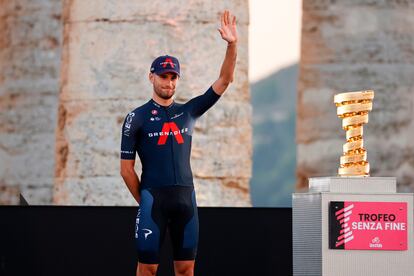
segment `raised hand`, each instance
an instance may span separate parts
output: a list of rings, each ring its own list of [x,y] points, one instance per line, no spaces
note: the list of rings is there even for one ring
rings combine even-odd
[[[221,16],[221,26],[218,30],[223,40],[227,41],[229,43],[233,43],[237,42],[238,38],[236,24],[236,17],[230,14],[229,10],[225,10]]]

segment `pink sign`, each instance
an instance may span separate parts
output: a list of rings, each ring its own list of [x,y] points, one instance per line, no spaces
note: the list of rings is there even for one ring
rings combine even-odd
[[[361,250],[407,250],[407,236],[408,232],[407,215],[407,202],[357,202],[343,201],[341,202],[330,202],[329,230],[330,234],[330,240],[329,245],[330,249]]]

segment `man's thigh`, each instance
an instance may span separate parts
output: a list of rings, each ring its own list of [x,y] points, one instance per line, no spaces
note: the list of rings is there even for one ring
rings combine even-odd
[[[175,261],[194,261],[197,252],[199,231],[198,214],[194,189],[191,187],[179,187],[181,188],[176,190],[179,195],[175,215],[172,216],[169,222],[169,227]]]
[[[167,225],[167,219],[162,212],[160,199],[148,190],[145,189],[141,191],[141,203],[138,212],[136,222],[135,236],[139,262],[145,264],[159,264],[159,258],[160,248],[164,238]]]

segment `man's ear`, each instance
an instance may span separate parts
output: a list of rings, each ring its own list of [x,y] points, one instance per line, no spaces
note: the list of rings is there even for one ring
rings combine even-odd
[[[149,79],[152,84],[154,83],[154,74],[150,72],[148,76]]]

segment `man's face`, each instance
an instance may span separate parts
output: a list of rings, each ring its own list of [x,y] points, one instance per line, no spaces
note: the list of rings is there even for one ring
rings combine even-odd
[[[169,99],[175,94],[176,85],[179,78],[177,74],[173,73],[167,73],[159,75],[152,73],[150,73],[149,77],[151,82],[153,85],[153,89],[154,91],[160,98],[168,100]]]

